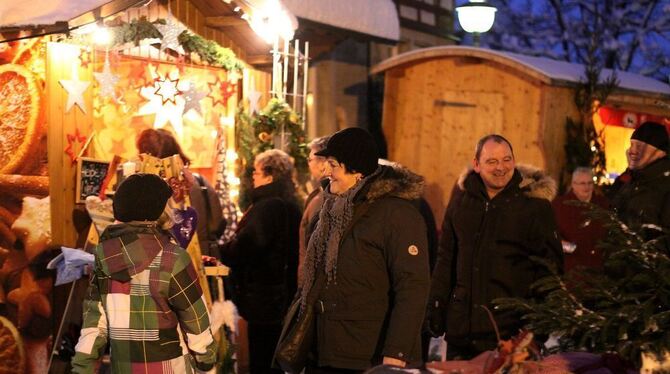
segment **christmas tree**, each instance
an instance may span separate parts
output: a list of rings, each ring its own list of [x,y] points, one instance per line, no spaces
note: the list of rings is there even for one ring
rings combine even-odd
[[[576,269],[565,276],[558,274],[556,267],[539,259],[537,261],[550,268],[552,274],[538,281],[532,288],[547,297],[531,300],[508,298],[494,300],[497,309],[521,311],[528,328],[536,334],[552,335],[557,337],[559,345],[553,350],[566,351],[586,351],[596,353],[615,352],[639,368],[642,353],[651,354],[660,360],[664,354],[670,350],[670,259],[667,239],[669,233],[658,226],[648,225],[632,229],[619,221],[615,214],[587,203],[589,210],[587,224],[598,219],[610,232],[600,245],[605,254],[604,270],[600,271],[583,269]]]

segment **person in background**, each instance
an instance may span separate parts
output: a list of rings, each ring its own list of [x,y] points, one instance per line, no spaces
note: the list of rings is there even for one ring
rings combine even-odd
[[[254,188],[251,192],[251,205],[241,219],[235,236],[229,241],[219,246],[221,261],[232,269],[229,279],[232,283],[232,298],[240,314],[248,323],[249,361],[251,374],[269,373],[282,371],[270,369],[275,347],[281,332],[281,323],[296,289],[298,257],[298,237],[301,212],[295,194],[295,188],[292,180],[293,164],[289,156],[281,150],[273,149],[258,154],[254,160],[253,183]]]
[[[531,259],[532,255],[554,263],[559,270],[562,266],[562,251],[550,202],[542,188],[538,189],[534,184],[547,184],[543,179],[526,186],[521,173],[516,167],[512,146],[503,136],[492,134],[480,139],[476,146],[472,169],[459,185],[460,192],[451,199],[444,218],[437,262],[433,274],[427,317],[428,327],[435,338],[446,333],[448,359],[470,359],[485,351],[494,349],[498,344],[496,333],[484,306],[493,313],[502,339],[509,339],[523,326],[518,314],[496,311],[491,300],[502,297],[533,297],[530,285],[550,272]]]
[[[115,194],[113,204],[114,217],[119,223],[111,225],[101,234],[99,245],[94,249],[95,269],[83,307],[83,326],[72,364],[72,373],[94,373],[96,365],[109,342],[112,373],[191,373],[211,370],[216,362],[217,345],[210,329],[209,315],[195,269],[187,252],[178,246],[169,234],[158,226],[157,222],[172,194],[170,187],[157,174],[132,174],[121,183]]]
[[[627,151],[628,169],[617,178],[610,192],[610,200],[621,222],[638,231],[642,225],[647,224],[655,225],[670,230],[670,160],[668,156],[669,136],[666,126],[653,122],[645,122],[632,133],[630,141],[630,147]],[[660,236],[660,231],[652,229],[643,230],[645,239],[650,240]],[[665,242],[670,248],[670,240]]]
[[[223,218],[221,205],[215,190],[205,178],[198,174],[185,169],[184,176],[190,185],[189,194],[190,202],[198,217],[196,229],[202,255],[214,257],[217,253],[217,240],[222,235],[227,223]],[[179,155],[184,165],[188,166],[191,161],[185,154],[175,138],[170,132],[164,129],[146,129],[139,134],[137,141],[137,148],[139,153],[145,153],[158,158],[165,158],[174,155]]]
[[[308,144],[310,151],[308,158],[308,164],[310,175],[310,182],[313,189],[307,197],[305,201],[304,210],[300,224],[300,232],[299,236],[300,244],[298,272],[298,284],[300,284],[302,277],[302,268],[304,261],[308,241],[315,227],[319,212],[322,202],[323,184],[327,184],[327,178],[324,178],[325,164],[325,157],[315,155],[324,148],[328,140],[328,137],[321,137],[313,140]]]
[[[582,205],[575,205],[568,203],[577,201],[594,204],[603,209],[609,209],[609,204],[606,198],[595,191],[594,176],[591,168],[579,167],[573,171],[570,190],[565,194],[554,199],[552,204],[564,253],[564,271],[567,273],[578,266],[602,270],[603,262],[602,250],[597,247],[597,243],[604,238],[606,231],[599,222],[592,220],[588,215],[589,208]]]
[[[378,155],[372,135],[360,128],[347,128],[332,135],[323,149],[315,154],[327,158],[326,175],[331,182],[325,189],[318,222],[308,244],[301,287],[300,300],[304,308],[308,299],[317,299],[315,358],[306,366],[306,373],[352,372],[365,370],[382,363],[401,367],[418,365],[421,361],[421,345],[420,334],[430,282],[426,228],[422,218],[411,202],[420,197],[423,191],[423,179],[404,168],[378,165]]]

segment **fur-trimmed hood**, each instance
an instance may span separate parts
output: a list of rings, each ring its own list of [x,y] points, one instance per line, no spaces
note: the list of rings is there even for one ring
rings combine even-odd
[[[364,193],[365,199],[369,201],[374,201],[384,197],[395,197],[407,200],[415,200],[420,198],[423,194],[425,181],[423,177],[412,172],[408,169],[396,163],[392,163],[389,165],[380,165],[380,172],[369,184]]]
[[[544,199],[551,202],[557,196],[557,184],[555,180],[544,171],[534,166],[525,164],[516,164],[516,169],[521,174],[522,180],[519,186],[527,196],[531,197]],[[461,173],[458,180],[458,187],[461,191],[465,191],[465,187],[464,183],[466,178],[471,174],[475,173],[472,167],[470,166]]]

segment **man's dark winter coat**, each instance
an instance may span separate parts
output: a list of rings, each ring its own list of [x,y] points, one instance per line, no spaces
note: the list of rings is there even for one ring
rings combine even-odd
[[[252,323],[281,323],[289,303],[296,291],[298,251],[298,229],[301,216],[301,211],[288,182],[279,181],[255,188],[252,192],[252,204],[244,215],[239,224],[236,234],[233,239],[220,247],[221,261],[231,268],[232,297],[242,317]]]
[[[450,202],[444,220],[437,264],[433,274],[430,303],[432,309],[436,304],[442,307],[432,312],[440,314],[436,318],[446,321],[446,336],[449,344],[471,346],[476,350],[483,351],[495,348],[497,342],[493,326],[483,306],[488,307],[493,313],[504,340],[517,333],[523,322],[515,314],[495,312],[492,299],[504,297],[531,297],[530,285],[547,273],[546,268],[532,261],[530,257],[535,256],[551,261],[560,268],[562,264],[562,249],[556,231],[554,216],[549,202],[553,197],[553,182],[546,175],[526,185],[517,167],[512,179],[505,189],[490,200],[480,175],[471,170],[459,186],[460,192]],[[534,197],[542,194],[542,198]]]
[[[614,185],[611,195],[611,200],[619,218],[626,224],[636,230],[642,224],[653,224],[670,229],[670,160],[667,156],[651,163],[641,170],[635,171],[628,170],[618,178]]]
[[[317,307],[323,306],[323,313],[317,315],[317,349],[319,365],[345,369],[367,369],[380,363],[383,356],[388,356],[411,362],[421,361],[421,346],[420,335],[430,283],[426,228],[423,219],[411,201],[420,197],[423,189],[423,179],[404,168],[381,166],[384,171],[364,186],[355,198],[355,210],[352,222],[343,235],[340,246],[337,267],[336,280],[327,284],[320,294],[320,302]]]

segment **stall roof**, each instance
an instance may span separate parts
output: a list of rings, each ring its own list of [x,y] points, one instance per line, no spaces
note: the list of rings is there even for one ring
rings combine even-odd
[[[536,57],[481,48],[454,46],[440,46],[430,48],[415,50],[395,56],[380,63],[372,68],[372,74],[380,73],[398,66],[416,62],[422,60],[445,57],[473,57],[497,62],[521,71],[548,84],[567,84],[572,85],[580,82],[584,76],[584,65],[554,60],[548,58]],[[670,94],[670,85],[652,78],[628,72],[617,71],[616,75],[619,80],[619,89],[666,96]],[[606,78],[612,74],[612,69],[602,69],[601,78]]]
[[[330,0],[280,0],[296,17],[331,26],[364,34],[391,41],[398,41],[400,36],[400,27],[396,7],[392,0],[340,0],[336,1]]]
[[[35,25],[49,25],[64,21],[66,22],[82,14],[99,7],[111,1],[109,0],[79,0],[75,1],[61,0],[42,0],[22,1],[2,0],[0,3],[0,27]]]

